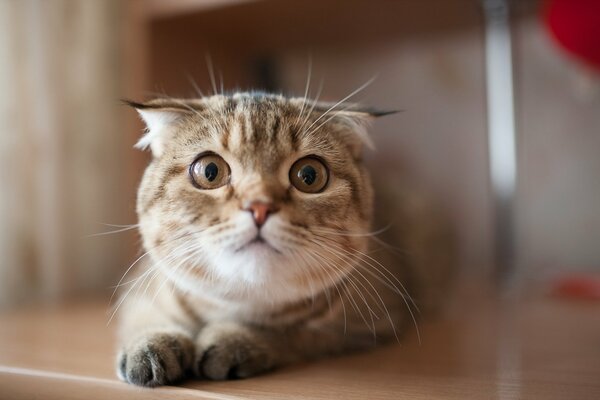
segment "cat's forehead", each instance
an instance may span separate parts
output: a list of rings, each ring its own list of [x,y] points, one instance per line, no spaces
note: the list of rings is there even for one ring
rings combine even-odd
[[[198,146],[208,142],[243,159],[253,160],[260,158],[264,163],[275,162],[289,154],[321,147],[328,141],[327,127],[321,127],[319,131],[309,132],[309,128],[315,117],[310,113],[310,109],[304,106],[304,100],[297,98],[286,98],[282,96],[257,93],[244,93],[231,96],[219,95],[201,99],[194,107],[199,113],[188,122],[188,132],[198,138]]]
[[[252,154],[254,158],[276,159],[291,153],[301,153],[308,150],[319,151],[323,156],[359,158],[363,144],[372,147],[372,143],[366,131],[366,126],[371,118],[380,114],[357,108],[350,104],[319,102],[304,98],[290,98],[278,95],[255,92],[247,92],[228,95],[217,95],[195,99],[157,99],[143,104],[129,103],[138,110],[148,129],[146,133],[135,146],[144,149],[150,146],[154,155],[160,157],[165,151],[188,152],[207,142],[217,143],[223,150],[235,153],[241,157]]]
[[[241,112],[257,113],[274,112],[285,114],[299,111],[303,103],[308,101],[300,98],[290,98],[279,95],[260,92],[240,92],[229,95],[215,95],[198,99],[187,100],[194,106],[211,111],[225,113],[230,113],[234,111]]]

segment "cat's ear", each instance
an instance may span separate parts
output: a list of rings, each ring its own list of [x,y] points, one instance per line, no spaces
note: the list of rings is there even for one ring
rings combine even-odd
[[[136,109],[146,126],[145,132],[135,145],[134,147],[143,150],[150,148],[155,157],[159,157],[163,152],[165,142],[169,136],[169,132],[176,122],[183,118],[192,114],[194,109],[189,109],[179,104],[159,103],[154,102],[144,103],[140,103],[124,100],[124,103]]]
[[[337,123],[347,126],[348,130],[360,141],[355,144],[356,151],[360,151],[360,147],[364,145],[373,150],[375,146],[367,130],[373,120],[379,117],[394,114],[400,112],[400,110],[386,111],[369,107],[365,107],[355,104],[337,104],[318,102],[314,109],[318,112],[330,114],[332,119]]]

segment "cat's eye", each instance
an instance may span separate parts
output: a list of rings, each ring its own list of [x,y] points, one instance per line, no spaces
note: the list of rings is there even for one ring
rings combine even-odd
[[[208,153],[198,157],[191,165],[189,170],[191,179],[195,186],[201,189],[215,189],[228,183],[230,178],[230,168],[223,158],[213,153]]]
[[[289,178],[293,186],[302,192],[311,193],[317,193],[322,191],[327,184],[329,177],[328,169],[322,161],[315,157],[311,157],[309,156],[296,161],[290,169]]]

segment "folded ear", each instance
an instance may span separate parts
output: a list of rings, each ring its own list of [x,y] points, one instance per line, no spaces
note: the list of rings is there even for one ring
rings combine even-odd
[[[331,119],[337,123],[347,126],[348,130],[354,133],[359,140],[356,151],[360,151],[361,145],[366,145],[368,148],[373,150],[375,147],[370,135],[368,134],[367,129],[371,122],[376,118],[397,113],[399,110],[386,111],[368,107],[364,107],[356,104],[339,104],[333,103],[319,102],[314,106],[314,111],[319,112],[324,116],[321,121],[317,122],[316,126]]]
[[[192,114],[194,110],[191,108],[186,108],[184,104],[160,101],[162,102],[153,101],[146,103],[138,103],[130,101],[124,101],[124,103],[136,109],[139,115],[146,125],[146,129],[144,134],[133,147],[143,150],[150,148],[154,157],[160,157],[164,149],[164,143],[168,139],[173,128],[180,119]]]

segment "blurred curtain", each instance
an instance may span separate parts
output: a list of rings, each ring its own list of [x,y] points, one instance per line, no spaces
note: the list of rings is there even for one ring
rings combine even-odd
[[[121,240],[117,238],[89,238],[89,234],[107,229],[100,222],[123,222],[124,201],[122,172],[124,151],[119,128],[119,2],[115,0],[91,1],[67,0],[0,0],[0,271],[0,306],[31,300],[58,300],[75,293],[106,289],[123,263]]]

